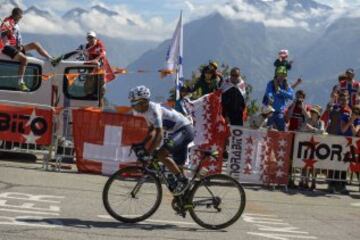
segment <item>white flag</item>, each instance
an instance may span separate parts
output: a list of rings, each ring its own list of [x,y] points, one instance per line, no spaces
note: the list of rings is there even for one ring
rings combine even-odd
[[[166,58],[166,65],[165,70],[161,71],[165,75],[177,72],[176,73],[176,99],[180,98],[179,97],[179,90],[182,85],[183,87],[183,79],[184,81],[183,72],[183,28],[182,17],[182,13],[181,11],[179,20],[172,38],[171,43],[168,50]]]

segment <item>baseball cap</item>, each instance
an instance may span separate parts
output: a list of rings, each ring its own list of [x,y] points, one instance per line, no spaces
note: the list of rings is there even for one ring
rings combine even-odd
[[[94,31],[90,31],[87,33],[87,37],[91,37],[96,38],[96,33]]]

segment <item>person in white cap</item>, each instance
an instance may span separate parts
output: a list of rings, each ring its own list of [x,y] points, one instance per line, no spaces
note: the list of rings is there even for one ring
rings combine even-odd
[[[87,62],[87,63],[96,64],[102,65],[102,61],[106,54],[106,51],[105,46],[101,40],[97,38],[97,34],[93,31],[89,31],[87,34],[87,43],[85,47],[85,54]]]
[[[268,105],[269,106],[263,106],[260,113],[251,117],[249,122],[250,126],[250,128],[255,129],[259,129],[266,128],[267,124],[267,121],[270,116],[275,110],[272,106]]]

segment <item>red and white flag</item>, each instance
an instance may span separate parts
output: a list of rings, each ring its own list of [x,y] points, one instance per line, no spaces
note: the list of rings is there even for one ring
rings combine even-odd
[[[138,117],[117,113],[102,112],[97,109],[77,109],[73,111],[73,129],[77,168],[81,172],[95,173],[108,175],[113,173],[121,167],[121,165],[136,161],[136,158],[133,154],[129,155],[130,146],[143,140],[147,132],[147,125],[145,121],[142,117]]]
[[[209,159],[204,162],[203,166],[207,167],[210,173],[219,173],[222,171],[223,155],[223,151],[227,137],[228,139],[229,131],[222,114],[221,99],[221,92],[218,91],[213,93],[205,95],[198,99],[186,104],[191,113],[194,124],[195,134],[194,143],[196,148],[218,151],[220,156],[216,159]],[[199,158],[200,157],[198,152],[193,152],[190,156],[190,164],[198,164]]]
[[[270,131],[253,130],[235,126],[231,126],[229,161],[227,168],[227,173],[242,182],[258,184],[288,184],[290,158],[292,149],[293,137],[293,133]]]

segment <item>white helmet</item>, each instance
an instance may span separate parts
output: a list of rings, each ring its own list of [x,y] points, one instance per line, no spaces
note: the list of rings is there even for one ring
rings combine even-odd
[[[129,97],[128,97],[131,102],[136,101],[142,99],[150,100],[150,95],[151,95],[150,91],[146,86],[142,85],[131,89],[129,93]]]

